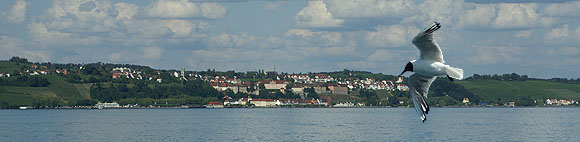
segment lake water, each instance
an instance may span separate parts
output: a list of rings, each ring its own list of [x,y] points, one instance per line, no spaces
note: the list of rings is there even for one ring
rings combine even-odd
[[[0,142],[19,141],[133,141],[283,141],[580,141],[580,108],[433,108],[428,116],[428,120],[424,124],[419,120],[413,108],[256,108],[252,109],[120,109],[90,110],[0,110]]]

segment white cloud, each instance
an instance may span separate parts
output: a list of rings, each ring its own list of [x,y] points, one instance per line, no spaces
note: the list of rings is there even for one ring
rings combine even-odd
[[[532,30],[522,30],[524,31],[519,31],[516,33],[515,33],[514,37],[519,38],[524,38],[528,39],[530,38],[532,34]]]
[[[475,55],[470,57],[466,57],[470,59],[472,64],[496,64],[500,63],[507,64],[513,64],[521,61],[521,57],[523,50],[524,52],[523,48],[519,47],[497,46],[474,46]]]
[[[141,49],[144,53],[144,57],[148,59],[158,59],[162,57],[163,53],[163,49],[158,47],[146,47]]]
[[[211,19],[216,19],[223,18],[226,14],[227,12],[226,7],[220,4],[216,3],[202,3],[201,6],[202,12],[202,16]]]
[[[154,2],[147,6],[144,10],[148,17],[159,18],[203,18],[216,19],[223,18],[227,12],[226,8],[222,5],[217,3],[204,3],[198,4],[184,0],[160,0]]]
[[[365,36],[365,40],[367,40],[372,46],[387,47],[398,47],[403,45],[410,44],[412,39],[419,31],[420,30],[416,28],[411,26],[407,26],[407,27],[400,25],[392,25],[388,27],[380,25],[376,27],[375,26],[376,32],[367,32]]]
[[[14,49],[18,48],[23,45],[24,41],[22,39],[14,38],[6,36],[1,36],[0,39],[0,49]]]
[[[74,33],[105,33],[110,32],[116,27],[114,19],[113,9],[109,1],[91,0],[54,0],[52,7],[48,8],[45,14],[48,21],[44,23],[47,28],[63,32]]]
[[[338,66],[349,69],[358,70],[364,69],[365,70],[371,68],[376,68],[377,66],[376,64],[371,62],[365,61],[346,61],[348,62],[343,62],[338,64]]]
[[[575,36],[577,40],[580,40],[580,27],[579,25],[575,31]]]
[[[169,19],[165,20],[157,19],[136,19],[130,20],[123,21],[123,24],[126,25],[126,29],[129,34],[134,37],[141,38],[160,38],[164,39],[169,38],[180,38],[184,39],[193,38],[199,38],[208,37],[207,33],[209,29],[209,24],[204,21],[196,21],[180,19]]]
[[[47,27],[41,22],[37,23],[32,23],[28,24],[29,35],[35,40],[38,41],[45,43],[56,43],[61,42],[65,40],[71,36],[73,34],[67,33],[61,33],[57,31],[54,31],[47,29]]]
[[[495,4],[474,4],[475,8],[473,9],[466,9],[464,13],[459,17],[458,26],[461,27],[488,27],[492,21],[493,20],[497,17],[496,8]]]
[[[206,22],[202,21],[196,23],[192,21],[182,20],[164,20],[162,23],[167,27],[173,32],[173,37],[183,37],[200,36],[204,36],[204,35],[208,30],[209,26]]]
[[[126,3],[120,2],[121,3],[116,3],[114,7],[117,12],[116,20],[123,19],[132,19],[134,15],[135,15],[138,13],[138,9],[139,7],[137,5],[133,4]]]
[[[391,53],[394,51],[383,50],[385,49],[381,49],[376,51],[367,58],[368,61],[380,61],[378,62],[392,61],[400,57],[399,56],[399,55],[395,53]]]
[[[229,47],[227,48],[236,47],[245,47],[251,44],[255,43],[255,37],[247,34],[248,33],[241,33],[240,35],[228,34],[224,32],[222,32],[222,33],[216,36],[211,37],[209,45],[212,47]]]
[[[52,52],[47,50],[41,49],[34,49],[26,48],[30,44],[25,42],[25,40],[19,38],[15,38],[6,36],[1,36],[0,39],[0,58],[5,59],[15,56],[23,57],[29,59],[29,60],[34,62],[35,61],[46,62],[51,61],[52,57]]]
[[[321,33],[323,32],[315,32],[314,30],[314,32],[307,29],[292,29],[288,30],[285,34],[287,36],[294,36],[307,37],[320,34]]]
[[[345,37],[353,34],[356,35],[361,33],[345,32],[341,32],[319,31],[314,31],[307,29],[291,29],[285,33],[286,39],[287,39],[286,44],[287,47],[330,47],[339,46],[352,45],[353,39],[352,37]]]
[[[7,21],[15,23],[22,23],[26,20],[27,16],[28,7],[29,7],[27,2],[23,0],[17,0],[11,8],[10,10],[6,11],[2,11],[0,12],[0,16],[1,16],[8,20]]]
[[[571,2],[559,3],[550,4],[544,9],[544,13],[549,16],[553,16],[572,17],[579,17],[580,15],[580,10],[577,9],[580,7],[580,1],[569,1]]]
[[[423,17],[420,22],[422,25],[426,25],[431,23],[435,21],[445,24],[453,25],[457,19],[458,15],[462,14],[463,12],[463,1],[444,0],[436,1],[431,1],[427,0],[429,1],[425,1],[419,5],[418,9],[422,12],[422,17]]]
[[[497,17],[493,23],[492,21],[492,28],[525,28],[537,26],[542,24],[541,20],[540,15],[536,12],[538,8],[538,5],[534,3],[524,4],[507,4],[503,3],[498,5],[498,13]]]
[[[278,11],[282,9],[286,4],[287,6],[287,2],[283,1],[269,1],[264,5],[264,9],[268,10],[269,11]]]
[[[110,55],[109,56],[109,60],[114,61],[118,61],[122,59],[123,55],[122,54],[118,52],[115,52]]]
[[[562,55],[569,56],[575,56],[580,55],[580,47],[563,47],[559,48],[550,48],[547,52],[547,54],[552,55],[560,56],[561,57]]]
[[[341,19],[335,19],[332,14],[333,13],[330,13],[326,7],[326,4],[322,1],[308,1],[308,6],[304,8],[300,11],[297,14],[295,18],[296,21],[298,26],[303,27],[323,28],[326,27],[339,27],[345,21]]]
[[[570,33],[568,29],[568,25],[566,24],[559,28],[555,28],[551,30],[551,31],[547,33],[545,39],[549,41],[558,40],[564,40],[570,37]]]
[[[390,17],[399,18],[410,15],[416,13],[415,9],[415,5],[412,1],[406,0],[391,0],[387,1],[383,0],[325,0],[324,3],[326,3],[329,11],[335,16],[339,18],[360,18],[383,17]]]

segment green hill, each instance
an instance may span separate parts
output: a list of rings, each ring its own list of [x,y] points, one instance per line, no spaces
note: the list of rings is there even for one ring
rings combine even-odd
[[[576,100],[580,99],[580,84],[574,84],[553,82],[541,80],[513,81],[487,80],[476,80],[472,81],[458,81],[455,83],[462,85],[471,92],[480,97],[482,102],[505,103],[509,101],[515,101],[519,98],[528,96],[537,101],[537,103],[543,103],[546,99],[550,99],[554,98],[559,99],[571,99]]]
[[[32,105],[35,103],[41,103],[41,101],[55,101],[56,104],[61,105],[68,105],[75,104],[78,100],[90,99],[89,90],[91,83],[79,84],[75,84],[64,81],[64,78],[57,75],[43,75],[42,77],[46,78],[51,84],[46,87],[30,87],[8,86],[0,86],[0,100],[16,105]]]
[[[36,77],[45,79],[51,84],[44,87],[38,87],[6,85],[0,85],[0,101],[9,103],[12,105],[30,105],[51,103],[59,105],[71,105],[76,104],[79,100],[90,99],[89,90],[92,83],[77,84],[66,82],[64,77],[54,74],[45,75],[35,76]],[[0,81],[4,81],[7,82],[17,80],[18,76],[14,75],[17,73],[28,69],[32,69],[31,64],[25,60],[20,62],[8,61],[0,61],[0,73],[11,74],[10,78],[6,77],[0,78]]]

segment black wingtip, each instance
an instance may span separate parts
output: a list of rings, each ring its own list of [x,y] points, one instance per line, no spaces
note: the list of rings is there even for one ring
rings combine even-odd
[[[425,31],[426,34],[430,34],[437,30],[441,27],[440,23],[436,22],[434,22],[434,24]]]
[[[447,78],[452,82],[454,81],[454,79],[448,75],[447,74]]]

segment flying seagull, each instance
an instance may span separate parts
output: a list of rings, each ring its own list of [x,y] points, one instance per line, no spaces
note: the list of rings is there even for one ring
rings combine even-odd
[[[437,30],[442,26],[436,22],[431,26],[422,31],[414,38],[412,42],[419,50],[421,54],[419,60],[413,60],[407,63],[403,72],[399,76],[403,75],[407,70],[415,73],[409,77],[409,92],[411,97],[413,98],[414,106],[422,121],[425,122],[429,109],[429,105],[426,101],[427,96],[430,86],[437,76],[445,76],[452,81],[455,79],[463,79],[463,70],[461,69],[452,67],[444,64],[443,56],[440,48],[433,38],[433,32]]]

